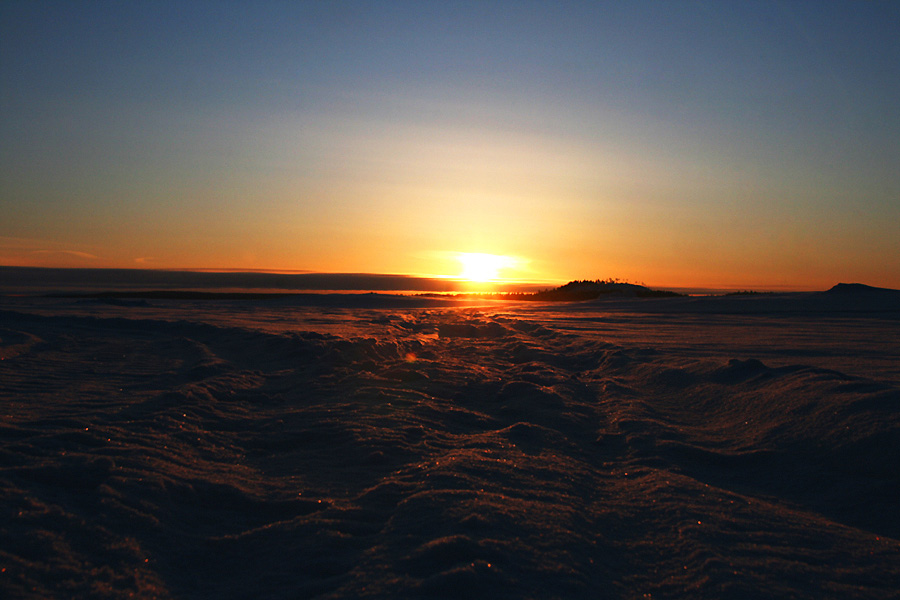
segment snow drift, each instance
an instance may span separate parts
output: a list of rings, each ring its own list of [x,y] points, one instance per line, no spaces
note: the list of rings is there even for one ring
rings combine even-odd
[[[398,597],[560,598],[729,597],[890,598],[900,589],[900,474],[900,380],[896,372],[900,323],[895,315],[710,316],[605,312],[601,305],[374,308],[291,307],[248,302],[156,301],[128,307],[58,300],[47,306],[10,301],[0,315],[0,403],[3,413],[0,453],[0,590],[8,598],[317,598]],[[874,360],[855,360],[865,350]]]

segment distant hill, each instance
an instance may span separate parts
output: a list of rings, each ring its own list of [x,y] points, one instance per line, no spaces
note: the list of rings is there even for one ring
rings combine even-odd
[[[610,279],[606,280],[589,280],[573,281],[554,289],[523,295],[522,299],[538,301],[584,301],[591,300],[606,296],[646,297],[677,297],[682,295],[674,292],[655,290],[639,285]]]
[[[841,294],[858,293],[873,294],[898,293],[898,290],[870,286],[858,283],[839,283],[825,292],[827,294]]]

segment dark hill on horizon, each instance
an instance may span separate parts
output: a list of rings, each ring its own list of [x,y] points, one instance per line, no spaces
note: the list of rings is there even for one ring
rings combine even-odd
[[[572,281],[560,287],[523,296],[525,300],[544,301],[587,301],[606,296],[629,297],[680,297],[678,293],[667,291],[654,290],[642,285],[628,283],[612,279],[605,280],[588,280]]]
[[[900,290],[888,288],[875,287],[859,283],[839,283],[823,293],[828,294],[843,294],[854,293],[881,294],[900,293]]]
[[[626,297],[649,298],[681,297],[685,295],[671,291],[655,290],[642,285],[629,283],[613,279],[604,280],[575,280],[556,288],[523,295],[525,300],[548,301],[584,301],[597,299],[603,297]],[[854,296],[888,298],[895,296],[900,297],[900,290],[870,286],[859,283],[838,283],[828,290],[820,292],[812,292],[816,296],[849,298]],[[755,295],[757,292],[736,292],[725,296],[742,295]]]

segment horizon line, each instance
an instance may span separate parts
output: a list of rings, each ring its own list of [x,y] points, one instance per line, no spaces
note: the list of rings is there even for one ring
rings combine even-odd
[[[192,267],[161,268],[157,267],[61,267],[10,265],[0,265],[0,269],[20,271],[67,273],[80,272],[106,273],[121,272],[133,273],[186,274],[236,276],[258,276],[286,277],[298,282],[304,279],[347,278],[371,279],[383,283],[387,280],[414,283],[449,284],[471,288],[504,288],[525,287],[534,289],[539,286],[557,286],[573,281],[596,280],[588,278],[530,280],[502,278],[483,282],[476,282],[457,276],[449,275],[321,271],[305,269],[264,269]],[[825,291],[818,288],[780,284],[757,285],[747,284],[656,285],[641,283],[625,278],[620,281],[654,289],[684,293],[707,294],[736,291],[787,292]],[[333,286],[300,287],[296,289],[368,290],[365,285],[349,285],[348,280]],[[457,289],[434,289],[433,284],[420,289],[409,288],[409,291],[472,291]],[[232,287],[260,287],[247,282],[233,282]],[[390,291],[381,284],[371,291]],[[288,289],[285,282],[271,287]],[[217,287],[210,282],[198,287]],[[406,289],[402,287],[394,287],[393,291]]]

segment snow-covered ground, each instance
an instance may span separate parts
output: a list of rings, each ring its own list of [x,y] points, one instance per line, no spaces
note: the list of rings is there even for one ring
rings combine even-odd
[[[509,303],[364,296],[315,303],[285,299],[242,301],[0,299],[0,597],[9,598],[348,598],[371,597],[572,598],[895,598],[900,582],[900,310],[897,296],[861,297],[807,294],[693,299],[621,300],[566,304]]]

